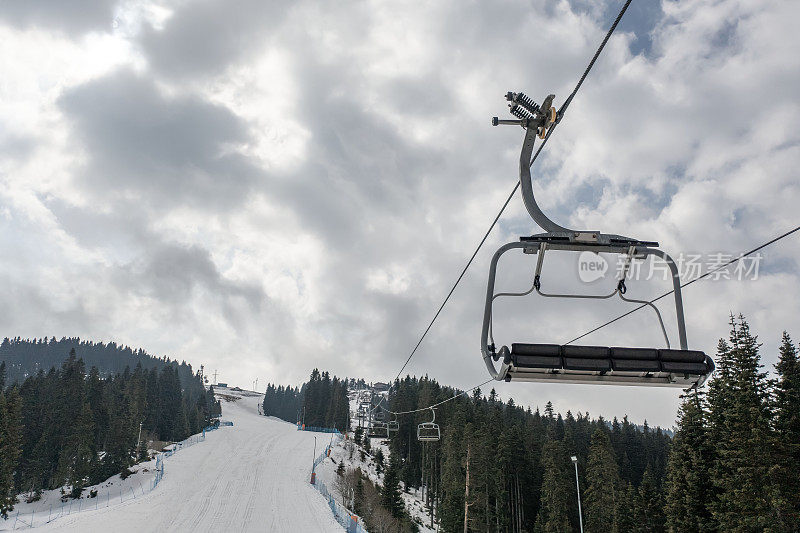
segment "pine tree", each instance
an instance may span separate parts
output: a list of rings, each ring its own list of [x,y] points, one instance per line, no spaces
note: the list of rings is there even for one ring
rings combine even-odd
[[[382,473],[384,468],[384,461],[385,459],[382,448],[378,448],[374,456],[375,461],[376,465],[376,471],[379,476]]]
[[[0,516],[7,518],[9,511],[13,510],[16,499],[16,492],[14,482],[14,474],[18,464],[21,451],[22,434],[21,419],[21,401],[16,387],[12,387],[7,394],[0,390]]]
[[[364,484],[363,478],[363,474],[359,466],[355,469],[357,480],[355,488],[353,497],[354,507],[353,511],[358,514],[363,514],[363,506],[365,489]]]
[[[616,517],[617,523],[615,532],[624,533],[636,531],[638,526],[636,514],[637,498],[637,491],[629,481],[624,490],[620,490],[617,500]]]
[[[772,508],[769,469],[774,462],[770,452],[773,438],[770,425],[771,415],[768,402],[769,386],[765,373],[761,372],[758,339],[751,334],[747,323],[741,315],[737,320],[731,317],[730,345],[721,341],[718,355],[719,373],[709,385],[710,427],[711,444],[716,454],[711,472],[718,495],[711,503],[712,515],[722,531],[767,529],[771,526]]]
[[[776,511],[777,528],[781,531],[795,531],[800,523],[800,361],[798,361],[798,351],[785,331],[783,334],[779,360],[775,367],[778,377],[775,387],[774,403],[775,413],[775,465],[772,472],[775,486],[773,507]]]
[[[94,429],[92,419],[92,411],[88,404],[84,403],[79,415],[73,424],[68,438],[61,452],[58,466],[59,476],[63,483],[72,486],[71,497],[76,498],[80,496],[83,488],[87,483],[93,468],[96,455],[94,448]]]
[[[702,532],[716,531],[717,527],[707,506],[713,495],[711,472],[713,452],[710,448],[706,422],[705,404],[701,393],[696,392],[685,396],[679,410],[678,427],[670,450],[665,492],[666,499],[665,510],[669,530],[676,533],[685,531]]]
[[[662,498],[661,493],[655,479],[649,466],[645,470],[638,491],[635,508],[635,514],[636,526],[635,531],[660,533],[666,531]]]
[[[534,530],[538,533],[566,533],[572,531],[568,513],[568,501],[571,497],[570,477],[568,459],[562,443],[551,438],[544,444],[542,461],[544,469],[541,491],[541,501],[539,513],[536,520]]]
[[[384,475],[383,484],[381,491],[381,505],[385,508],[396,518],[403,518],[404,505],[399,484],[399,466],[396,460],[391,459],[388,467]]]
[[[617,495],[620,487],[618,468],[608,434],[604,429],[597,428],[592,436],[586,472],[585,510],[584,517],[587,531],[610,532],[616,528]]]

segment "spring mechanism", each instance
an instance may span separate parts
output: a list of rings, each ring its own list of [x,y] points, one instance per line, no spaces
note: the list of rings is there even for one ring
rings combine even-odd
[[[518,104],[522,106],[530,113],[534,115],[539,111],[540,107],[533,100],[523,93],[517,93],[515,100]]]
[[[528,119],[532,116],[524,109],[518,105],[514,104],[510,106],[510,110],[511,114],[520,119]]]

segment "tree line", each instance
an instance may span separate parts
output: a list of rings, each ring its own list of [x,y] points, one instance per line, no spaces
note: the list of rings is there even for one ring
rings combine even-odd
[[[271,383],[266,388],[263,404],[263,414],[266,416],[273,416],[289,422],[294,423],[300,420],[302,409],[302,396],[300,387],[294,388],[290,386],[275,385]]]
[[[85,364],[72,349],[59,368],[40,370],[23,381],[6,387],[0,363],[0,451],[0,513],[5,517],[16,501],[18,494],[25,493],[30,502],[37,499],[42,490],[63,487],[66,494],[78,498],[86,486],[96,484],[116,474],[128,475],[128,466],[147,457],[147,440],[178,441],[198,432],[221,412],[212,390],[206,391],[200,372],[181,382],[177,363],[147,370],[140,365],[103,377],[95,366],[87,374]]]
[[[315,368],[311,373],[309,381],[297,388],[278,386],[270,383],[267,387],[263,403],[263,413],[268,416],[274,416],[293,423],[299,422],[309,426],[336,428],[343,432],[349,430],[349,403],[347,395],[348,385],[348,380],[330,376],[327,371],[321,372]]]
[[[36,339],[11,338],[5,337],[0,345],[0,360],[6,363],[7,382],[23,381],[28,376],[35,375],[38,371],[60,366],[67,354],[74,349],[77,357],[83,360],[87,368],[97,367],[101,376],[123,372],[127,368],[134,368],[138,363],[145,369],[155,368],[159,370],[168,365],[176,368],[180,378],[184,382],[191,379],[193,374],[192,367],[185,362],[178,363],[166,357],[155,357],[140,348],[135,349],[112,342],[108,343],[84,341],[77,337],[62,337],[59,341],[55,337]]]
[[[542,412],[518,406],[512,400],[501,402],[493,388],[486,396],[479,388],[471,393],[437,407],[436,420],[442,433],[440,442],[421,442],[417,440],[417,425],[432,418],[429,411],[399,418],[399,431],[390,440],[391,458],[386,474],[395,469],[404,489],[420,488],[432,524],[439,523],[444,531],[573,531],[579,528],[578,506],[572,455],[577,458],[579,476],[585,483],[605,469],[613,468],[618,477],[617,488],[605,504],[621,519],[622,531],[651,531],[645,527],[664,520],[653,508],[661,509],[660,499],[671,437],[663,429],[632,424],[626,417],[609,421],[582,413],[556,413],[549,401]],[[388,399],[392,411],[414,410],[449,398],[458,392],[426,377],[421,379],[408,377],[396,381]],[[585,514],[596,507],[587,503]],[[636,519],[644,526],[637,530]]]

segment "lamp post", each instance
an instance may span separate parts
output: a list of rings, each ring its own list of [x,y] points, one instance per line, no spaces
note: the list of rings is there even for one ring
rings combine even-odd
[[[141,434],[143,422],[140,422],[138,435],[137,440],[136,454],[140,454],[140,450]]]
[[[315,471],[316,453],[316,436],[314,436],[314,456],[312,462],[312,470],[310,483],[315,486],[315,479],[316,475]]]
[[[575,468],[576,486],[578,505],[579,517],[580,529],[581,533],[583,533],[582,513],[581,506],[581,502],[579,484],[578,471],[578,467],[577,465],[578,461],[577,456],[570,456]]]

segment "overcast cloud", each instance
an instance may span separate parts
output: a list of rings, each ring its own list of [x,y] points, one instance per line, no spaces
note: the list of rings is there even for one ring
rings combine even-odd
[[[617,1],[377,2],[123,1],[63,10],[45,1],[0,3],[0,260],[0,336],[71,336],[122,343],[218,370],[220,380],[249,387],[253,380],[298,384],[317,366],[343,376],[385,381],[395,375],[516,180],[521,129],[490,127],[490,116],[505,114],[504,92],[524,90],[538,101],[552,91],[561,105],[620,7]],[[547,213],[560,224],[656,240],[670,253],[738,254],[798,224],[800,193],[796,171],[800,163],[800,36],[794,27],[800,8],[794,1],[635,2],[534,168],[536,194]],[[800,341],[800,273],[796,235],[764,251],[758,281],[700,281],[684,293],[690,345],[713,354],[718,337],[727,336],[727,313],[744,313],[763,342],[764,363],[771,369],[783,329]],[[516,197],[407,370],[457,387],[470,387],[488,378],[478,350],[488,258],[500,244],[538,231]],[[536,407],[551,399],[558,409],[672,425],[679,391],[513,383],[496,385],[502,397]],[[497,339],[563,342],[628,309],[622,302],[580,304],[527,299],[498,306]],[[660,331],[654,317],[642,312],[586,339],[590,343],[661,345]],[[542,280],[552,289],[601,292],[614,281],[580,284],[575,257],[551,258]],[[515,257],[504,262],[498,288],[522,288],[530,283],[531,258]],[[669,288],[666,281],[629,283],[629,296],[653,296]],[[660,306],[673,329],[672,307]]]

